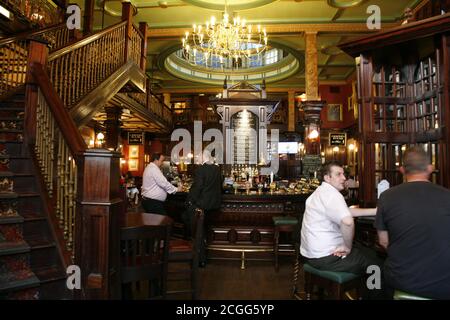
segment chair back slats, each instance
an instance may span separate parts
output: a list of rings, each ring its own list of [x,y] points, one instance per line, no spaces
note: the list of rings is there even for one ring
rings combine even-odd
[[[167,271],[168,265],[169,245],[171,225],[167,225],[148,226],[126,227],[121,229],[121,280],[122,284],[138,283],[144,281],[149,281],[152,286],[156,287],[158,292],[154,292],[156,297],[165,298],[166,293]]]

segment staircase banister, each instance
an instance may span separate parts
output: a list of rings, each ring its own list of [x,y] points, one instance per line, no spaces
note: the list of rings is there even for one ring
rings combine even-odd
[[[162,98],[160,98],[156,95],[150,90],[149,91],[150,96],[152,96],[158,100],[164,108],[165,107],[171,114],[172,112],[172,111],[170,107],[165,104],[165,102],[160,99]]]
[[[14,42],[18,40],[30,39],[30,38],[56,30],[63,27],[67,29],[66,23],[62,23],[50,27],[35,31],[29,32],[31,31],[27,31],[16,35],[12,37],[7,38],[0,40],[0,47],[6,45],[6,44]]]
[[[56,93],[44,68],[40,63],[31,63],[31,72],[38,86],[39,86],[60,129],[61,133],[66,141],[73,155],[80,155],[88,148],[77,128],[75,124],[57,93]]]
[[[133,23],[134,24],[132,24],[135,31],[136,31],[142,40],[144,38],[144,36],[137,25]]]
[[[97,40],[106,34],[111,31],[119,28],[127,24],[127,21],[124,21],[109,27],[99,32],[89,36],[79,41],[74,44],[70,44],[60,49],[55,51],[50,54],[49,55],[48,61],[51,61],[56,59],[72,51],[85,46],[88,44]]]

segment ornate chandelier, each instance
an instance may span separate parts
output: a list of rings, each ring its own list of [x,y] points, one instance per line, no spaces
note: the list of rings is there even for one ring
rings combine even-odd
[[[227,2],[225,2],[225,9],[222,22],[217,23],[214,15],[210,20],[206,22],[205,26],[193,24],[193,32],[186,31],[185,36],[182,40],[183,56],[190,64],[219,65],[223,66],[228,59],[234,66],[238,66],[237,62],[243,58],[252,59],[259,58],[262,52],[267,49],[267,43],[268,39],[266,29],[261,27],[260,25],[254,26],[247,24],[245,19],[241,19],[239,16],[235,17],[230,22],[230,17],[227,11]]]

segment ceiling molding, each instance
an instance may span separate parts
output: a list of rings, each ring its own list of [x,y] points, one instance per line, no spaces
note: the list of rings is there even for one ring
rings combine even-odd
[[[366,33],[375,32],[379,30],[368,30],[366,23],[334,23],[330,24],[293,24],[271,25],[265,25],[268,34],[289,33],[321,32],[336,33],[342,32],[349,33]],[[187,28],[149,28],[149,38],[174,37],[178,38],[184,36]],[[399,23],[384,23],[381,28],[391,28],[399,25]]]
[[[329,6],[340,9],[343,9],[355,7],[360,5],[367,1],[368,0],[344,0],[346,1],[340,0],[328,0],[327,2]]]
[[[231,0],[232,3],[227,5],[227,8],[229,12],[240,10],[254,9],[275,2],[279,0],[254,0],[250,1],[246,0],[240,0],[238,1],[234,1],[235,5]],[[209,0],[211,1],[205,0],[184,0],[182,1],[190,4],[194,6],[213,10],[224,11],[225,5],[225,1]]]

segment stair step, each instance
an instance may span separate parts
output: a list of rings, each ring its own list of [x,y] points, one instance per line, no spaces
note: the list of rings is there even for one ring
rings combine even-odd
[[[24,120],[23,118],[13,117],[11,117],[1,116],[1,112],[0,114],[0,121],[6,121],[23,122]]]
[[[24,131],[21,129],[12,129],[4,128],[0,128],[0,133],[21,133]]]
[[[20,196],[17,193],[13,192],[0,192],[0,200],[3,199],[16,199]]]
[[[10,216],[0,216],[0,225],[5,224],[10,224],[23,223],[25,219],[22,216],[18,215],[12,215]]]
[[[7,272],[0,274],[0,293],[8,291],[19,290],[34,287],[39,285],[40,283],[39,279],[35,276],[33,272],[28,270],[18,270],[13,272]]]
[[[23,215],[24,222],[28,222],[41,221],[46,220],[46,217],[41,215],[42,214],[36,213],[33,213],[29,214]]]
[[[34,236],[36,237],[32,237],[26,238],[26,241],[29,245],[31,249],[32,250],[36,250],[50,248],[55,246],[55,243],[51,240],[38,236]]]
[[[56,265],[49,265],[51,266],[47,266],[40,268],[33,269],[33,271],[38,278],[40,280],[41,284],[47,283],[52,281],[56,281],[64,279],[66,279],[67,275],[61,268]]]
[[[30,251],[30,247],[26,242],[22,241],[18,242],[0,242],[0,256],[17,254],[20,253],[25,253]]]

